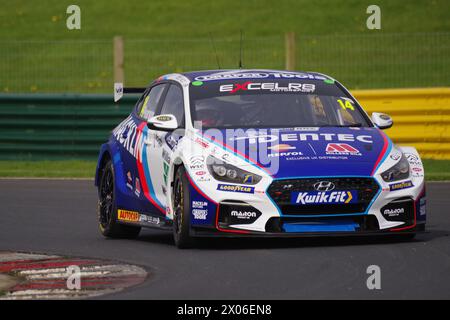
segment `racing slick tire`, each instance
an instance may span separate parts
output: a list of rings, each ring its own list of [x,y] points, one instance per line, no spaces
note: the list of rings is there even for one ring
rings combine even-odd
[[[175,175],[172,192],[173,206],[173,210],[174,214],[173,219],[173,234],[175,245],[180,249],[192,247],[194,244],[194,239],[190,235],[190,219],[191,205],[190,196],[189,183],[184,166],[180,166],[176,172]]]
[[[98,213],[99,229],[103,236],[113,238],[133,238],[137,237],[142,227],[120,224],[117,220],[117,208],[115,202],[115,195],[116,191],[114,167],[110,159],[104,166],[101,172],[101,176],[98,188],[98,194],[99,198],[98,203]]]

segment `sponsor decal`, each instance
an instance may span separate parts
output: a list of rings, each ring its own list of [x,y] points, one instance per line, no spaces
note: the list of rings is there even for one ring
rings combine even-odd
[[[223,161],[227,161],[229,159],[230,155],[229,153],[224,153],[221,158]]]
[[[411,173],[413,177],[422,177],[424,176],[424,172],[423,165],[420,159],[417,155],[410,153],[404,153],[405,156],[407,160],[410,165],[411,169]]]
[[[328,141],[351,142],[358,141],[366,143],[373,143],[372,137],[369,135],[340,134],[332,133],[283,133],[278,136],[262,133],[249,132],[246,136],[236,137],[229,138],[233,141],[244,140],[248,140],[250,144],[280,141],[283,142],[310,141]]]
[[[254,193],[254,187],[244,186],[235,185],[223,184],[219,184],[217,188],[217,190],[230,192],[249,193]]]
[[[165,136],[165,140],[170,149],[174,149],[177,145],[180,138],[176,139],[172,134],[173,133],[169,133]]]
[[[272,153],[268,154],[268,157],[292,157],[301,156],[303,155],[302,152],[298,152],[294,151],[296,152],[282,152]]]
[[[292,150],[296,149],[296,147],[288,144],[278,144],[268,147],[269,150],[273,150],[279,152],[283,151]]]
[[[296,127],[292,129],[295,131],[318,131],[319,129],[319,127]]]
[[[337,101],[343,110],[349,109],[350,110],[354,111],[354,108],[353,103],[350,99],[346,98],[340,98],[342,99],[338,99]]]
[[[144,134],[138,134],[137,126],[132,117],[129,116],[113,130],[113,135],[118,142],[136,159],[142,159],[142,155],[144,140]]]
[[[404,153],[405,156],[407,160],[411,166],[421,167],[423,166],[422,163],[417,155],[410,153]]]
[[[305,92],[310,93],[315,91],[315,85],[308,83],[289,83],[283,86],[282,84],[278,83],[274,83],[266,82],[264,83],[247,81],[241,84],[238,83],[234,84],[225,84],[220,86],[219,89],[220,92],[228,92],[231,94],[235,93],[239,91],[246,91],[265,90],[271,92]]]
[[[405,181],[403,182],[391,184],[389,185],[390,191],[395,191],[410,188],[414,186],[412,182],[413,181]]]
[[[196,138],[195,142],[204,148],[208,148],[209,146],[209,144],[201,139],[200,138]]]
[[[131,172],[129,170],[126,175],[127,176],[127,180],[126,185],[128,188],[133,189],[132,182],[133,179],[132,178]]]
[[[252,72],[230,73],[226,73],[222,72],[219,73],[201,76],[196,77],[194,80],[199,81],[205,81],[227,79],[260,79],[272,77],[276,78],[285,79],[308,79],[323,80],[328,79],[324,76],[306,73],[291,73],[269,72]]]
[[[353,203],[357,202],[358,198],[358,194],[356,190],[352,190],[348,191],[329,191],[321,192],[323,191],[300,192],[291,192],[291,202],[295,204],[307,205],[312,204],[344,204]]]
[[[170,156],[168,152],[164,149],[162,151],[162,157],[165,162],[170,163]]]
[[[139,178],[136,177],[135,182],[135,192],[136,196],[138,196],[139,198],[141,191],[141,187]]]
[[[160,135],[156,134],[155,133],[154,138],[159,147],[161,147],[163,145],[163,141]]]
[[[331,191],[335,189],[335,185],[333,182],[327,181],[320,181],[316,183],[313,186],[316,191],[323,191],[321,192],[327,191]]]
[[[193,213],[195,219],[200,220],[206,220],[208,212],[208,210],[204,209],[193,209],[192,211],[192,215]]]
[[[402,154],[401,152],[395,152],[391,154],[390,157],[392,160],[396,161],[400,159]]]
[[[359,150],[352,146],[348,144],[342,143],[328,143],[326,149],[326,154],[331,155],[352,155],[361,156],[361,154]]]
[[[391,202],[381,208],[380,211],[382,215],[386,220],[391,221],[399,221],[404,222],[411,221],[414,217],[414,206],[415,204],[411,201],[405,201],[401,202]]]
[[[418,162],[420,161],[418,157],[419,156],[417,156],[414,154],[409,153],[405,153],[405,155],[408,161],[414,162]]]
[[[206,175],[202,175],[204,176],[200,176],[196,178],[196,182],[207,182],[211,181],[211,180],[210,176]]]
[[[192,208],[197,209],[203,209],[208,206],[208,202],[204,201],[192,201]]]
[[[385,209],[383,212],[383,214],[388,216],[389,217],[397,217],[405,212],[404,208],[397,208],[395,209]]]
[[[169,167],[168,163],[164,162],[163,163],[163,176],[164,184],[167,185],[169,169]]]
[[[192,156],[189,160],[190,166],[189,164],[190,169],[195,171],[198,170],[203,170],[204,168],[204,157],[202,156]]]
[[[293,131],[308,132],[313,131],[317,131],[321,128],[317,127],[293,127],[291,128],[274,128],[273,131]]]
[[[252,218],[256,218],[257,217],[257,213],[253,211],[242,211],[234,210],[229,214],[233,217],[235,217],[239,219],[248,220]]]
[[[245,174],[244,176],[243,183],[246,184],[252,184],[254,180],[254,176],[251,174]]]
[[[118,211],[118,220],[130,222],[138,222],[140,218],[140,214],[138,212],[120,209]]]
[[[160,225],[161,223],[161,219],[159,217],[155,217],[142,214],[141,216],[140,214],[140,218],[139,220],[140,222],[155,225]]]
[[[198,176],[202,176],[206,174],[206,171],[198,171],[194,173]]]
[[[156,119],[158,121],[164,122],[172,120],[172,117],[171,116],[161,115],[159,116],[157,116]]]

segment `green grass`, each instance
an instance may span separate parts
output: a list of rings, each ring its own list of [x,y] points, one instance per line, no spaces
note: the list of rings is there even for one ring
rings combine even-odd
[[[41,177],[64,178],[93,178],[95,174],[96,162],[87,160],[73,160],[65,161],[0,161],[0,177]],[[450,181],[450,160],[424,160],[425,172],[427,181]]]
[[[11,1],[1,0],[0,23],[0,92],[78,92],[97,93],[110,92],[113,79],[112,37],[122,35],[125,40],[125,74],[127,86],[143,85],[163,73],[215,68],[216,63],[209,37],[210,32],[214,37],[222,67],[233,68],[237,66],[239,47],[239,29],[244,31],[244,66],[248,68],[284,68],[284,33],[293,30],[297,35],[297,69],[313,70],[331,74],[351,88],[401,87],[450,85],[450,20],[448,16],[448,0],[377,0],[382,15],[381,30],[371,31],[366,28],[366,7],[374,2],[367,0],[282,0],[278,1],[264,0],[190,0],[136,0],[132,1],[114,0],[76,0],[81,9],[81,30],[71,31],[66,28],[66,7],[74,2],[70,0],[49,0],[41,1],[19,0]]]
[[[0,161],[0,177],[39,177],[62,178],[95,178],[96,161],[80,160],[62,160],[60,161]]]
[[[426,180],[429,181],[441,181],[446,180],[446,181],[450,180],[450,160],[438,160],[424,159],[423,162],[425,168],[425,172]]]

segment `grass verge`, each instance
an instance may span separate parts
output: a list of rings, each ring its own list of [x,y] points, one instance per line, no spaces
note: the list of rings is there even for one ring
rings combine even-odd
[[[0,177],[38,177],[61,178],[94,178],[96,165],[96,161],[82,160],[63,160],[61,161],[0,161]],[[450,160],[423,160],[425,168],[426,181],[450,181]]]
[[[38,177],[61,178],[94,178],[96,165],[96,161],[82,160],[62,160],[60,161],[0,161],[0,177]]]

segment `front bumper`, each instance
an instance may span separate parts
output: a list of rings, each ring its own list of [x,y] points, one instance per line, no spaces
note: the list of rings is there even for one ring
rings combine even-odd
[[[401,231],[395,231],[383,230],[371,231],[349,232],[296,232],[292,233],[282,232],[262,232],[250,231],[234,233],[235,232],[225,232],[207,228],[196,228],[191,230],[191,236],[196,237],[206,237],[229,238],[244,238],[248,237],[253,238],[306,238],[329,237],[362,237],[393,236],[413,234],[421,233],[425,233],[425,223],[417,225],[413,228]]]

